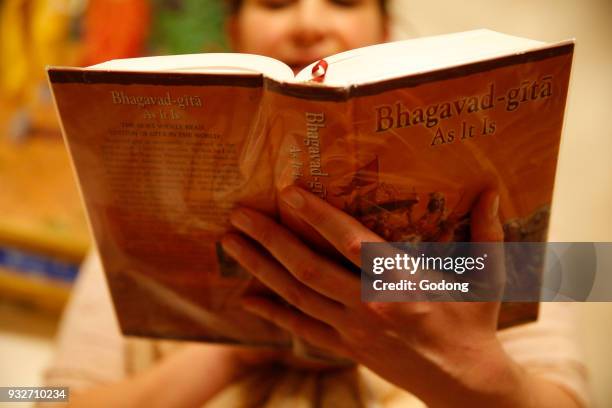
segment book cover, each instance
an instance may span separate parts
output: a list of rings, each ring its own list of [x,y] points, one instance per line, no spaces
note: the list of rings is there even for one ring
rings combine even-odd
[[[574,43],[563,43],[531,51],[364,84],[342,87],[280,81],[258,74],[228,74],[161,72],[136,72],[51,68],[49,74],[55,101],[122,331],[127,335],[258,344],[290,345],[290,335],[242,310],[237,300],[247,292],[267,291],[223,252],[217,240],[229,229],[228,212],[237,205],[248,206],[272,215],[316,245],[318,238],[288,214],[278,214],[277,191],[296,183],[357,218],[368,227],[389,241],[469,241],[469,211],[477,195],[485,186],[496,185],[501,195],[500,210],[506,241],[545,241],[546,237]],[[502,308],[500,327],[536,319],[538,304],[507,304]]]

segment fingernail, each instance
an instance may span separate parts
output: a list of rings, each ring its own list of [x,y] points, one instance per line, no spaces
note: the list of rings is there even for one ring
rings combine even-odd
[[[499,194],[495,194],[495,196],[493,200],[489,209],[489,216],[492,220],[498,216],[499,206],[500,199]]]
[[[304,197],[294,188],[290,188],[285,190],[284,190],[282,194],[282,198],[285,203],[291,207],[295,209],[301,209],[304,205]]]
[[[241,245],[236,239],[232,237],[227,236],[222,239],[222,246],[224,250],[230,254],[234,258],[238,257],[242,249]]]
[[[235,210],[230,216],[230,222],[235,226],[242,230],[250,230],[252,225],[251,219],[244,211],[240,210]]]

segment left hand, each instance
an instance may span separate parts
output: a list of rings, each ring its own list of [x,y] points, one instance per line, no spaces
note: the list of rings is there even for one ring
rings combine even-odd
[[[430,406],[449,406],[468,402],[473,406],[515,406],[517,399],[525,396],[521,370],[504,352],[496,336],[499,302],[445,303],[422,302],[390,303],[363,303],[360,299],[360,279],[342,266],[315,252],[290,231],[267,216],[249,209],[241,208],[233,212],[230,219],[234,226],[265,248],[266,252],[238,234],[227,234],[222,241],[224,249],[249,271],[294,307],[262,297],[245,297],[243,305],[250,311],[277,324],[314,345],[352,359],[366,366],[387,380],[414,393]],[[296,187],[290,187],[281,192],[281,200],[355,265],[360,265],[361,242],[382,242],[384,241],[353,218],[313,195]],[[472,235],[474,242],[499,241],[503,239],[503,231],[497,214],[499,198],[494,190],[482,192],[472,211]]]

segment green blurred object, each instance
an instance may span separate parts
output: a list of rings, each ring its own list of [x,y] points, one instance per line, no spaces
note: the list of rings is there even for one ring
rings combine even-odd
[[[152,0],[153,19],[149,44],[151,54],[160,55],[208,52],[218,52],[229,51],[223,28],[225,14],[222,0]]]

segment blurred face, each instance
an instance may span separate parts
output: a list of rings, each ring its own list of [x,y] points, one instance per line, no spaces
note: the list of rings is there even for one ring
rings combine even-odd
[[[269,56],[280,60],[290,65],[295,72],[314,61],[338,52],[382,42],[387,39],[387,22],[381,10],[378,0],[244,0],[239,12],[230,19],[230,34],[234,51]]]

